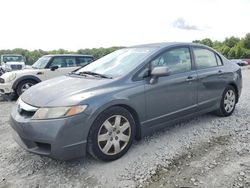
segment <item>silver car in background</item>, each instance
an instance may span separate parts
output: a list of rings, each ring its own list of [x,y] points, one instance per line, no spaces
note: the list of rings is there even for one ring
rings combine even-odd
[[[85,156],[87,152],[99,160],[109,161],[117,159],[126,153],[134,139],[138,139],[153,132],[192,117],[209,112],[214,112],[220,116],[230,116],[233,112],[241,94],[242,86],[242,77],[240,67],[230,62],[220,54],[207,46],[189,43],[161,43],[135,46],[118,50],[70,74],[40,83],[32,87],[23,93],[12,110],[10,122],[15,134],[15,139],[22,147],[31,152],[62,160]]]

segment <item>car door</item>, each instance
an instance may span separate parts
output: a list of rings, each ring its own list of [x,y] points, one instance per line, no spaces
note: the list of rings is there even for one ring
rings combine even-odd
[[[53,78],[59,76],[64,75],[78,68],[77,66],[76,59],[75,57],[71,56],[64,57],[62,56],[55,57],[54,56],[50,63],[48,67],[48,70],[47,68],[45,74],[47,79]]]
[[[155,67],[160,66],[168,66],[171,72],[169,76],[159,77],[155,84],[151,84],[149,83],[145,85],[146,107],[147,115],[147,119],[146,124],[150,124],[147,126],[157,125],[186,115],[195,112],[197,104],[197,74],[195,70],[192,70],[192,62],[191,57],[190,50],[188,46],[174,48],[166,51],[150,62],[151,70]]]
[[[198,110],[204,110],[208,108],[214,108],[216,105],[220,104],[220,99],[225,88],[226,80],[226,72],[223,71],[223,64],[221,58],[216,53],[209,49],[201,47],[193,47],[192,49],[193,51],[196,69],[197,69],[198,81]]]

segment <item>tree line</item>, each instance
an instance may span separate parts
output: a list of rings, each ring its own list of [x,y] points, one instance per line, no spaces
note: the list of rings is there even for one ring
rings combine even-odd
[[[26,59],[26,63],[27,65],[31,65],[41,57],[45,55],[52,54],[78,54],[93,55],[94,58],[97,59],[110,53],[118,49],[124,48],[122,47],[111,47],[109,48],[96,48],[88,49],[90,48],[84,49],[80,49],[76,51],[70,51],[63,49],[54,50],[50,51],[45,51],[40,49],[38,50],[29,51],[29,50],[18,48],[11,50],[0,50],[0,55],[5,54],[19,54],[23,55]]]
[[[207,38],[200,40],[195,40],[192,42],[196,43],[200,43],[209,46],[213,48],[224,55],[226,57],[230,59],[250,59],[250,33],[248,33],[242,38],[234,37],[234,36],[227,38],[226,37],[224,41],[212,41],[211,39]]]
[[[250,33],[248,33],[242,38],[234,37],[234,36],[227,38],[223,41],[212,41],[211,39],[207,38],[200,40],[195,40],[192,42],[196,43],[200,43],[209,46],[213,48],[224,55],[226,57],[230,59],[245,59],[250,58]],[[40,49],[31,51],[24,49],[18,48],[11,50],[0,50],[0,55],[5,54],[19,54],[23,55],[26,59],[26,64],[30,65],[34,63],[37,59],[44,55],[53,54],[82,54],[93,55],[95,59],[99,59],[99,58],[112,52],[118,49],[125,48],[121,46],[120,47],[100,48],[84,49],[80,49],[76,51],[70,51],[63,49],[54,50],[50,51],[45,51]]]

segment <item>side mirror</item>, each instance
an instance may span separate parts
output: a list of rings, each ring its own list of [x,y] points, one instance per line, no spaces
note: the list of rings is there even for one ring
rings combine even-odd
[[[51,69],[49,70],[54,71],[60,67],[56,66],[53,66],[49,68]]]
[[[150,76],[151,74],[150,84],[154,84],[156,81],[158,77],[169,76],[171,72],[169,68],[170,67],[164,66],[160,66],[162,67],[157,67],[153,68],[153,71],[152,69]]]

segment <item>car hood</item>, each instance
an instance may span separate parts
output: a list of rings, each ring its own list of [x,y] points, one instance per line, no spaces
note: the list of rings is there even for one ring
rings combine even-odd
[[[42,82],[32,87],[25,92],[21,95],[21,99],[25,102],[33,106],[40,107],[64,106],[70,106],[79,104],[82,101],[96,94],[97,90],[114,81],[113,79],[103,79],[87,77],[86,78],[82,77],[61,76],[59,77]]]

